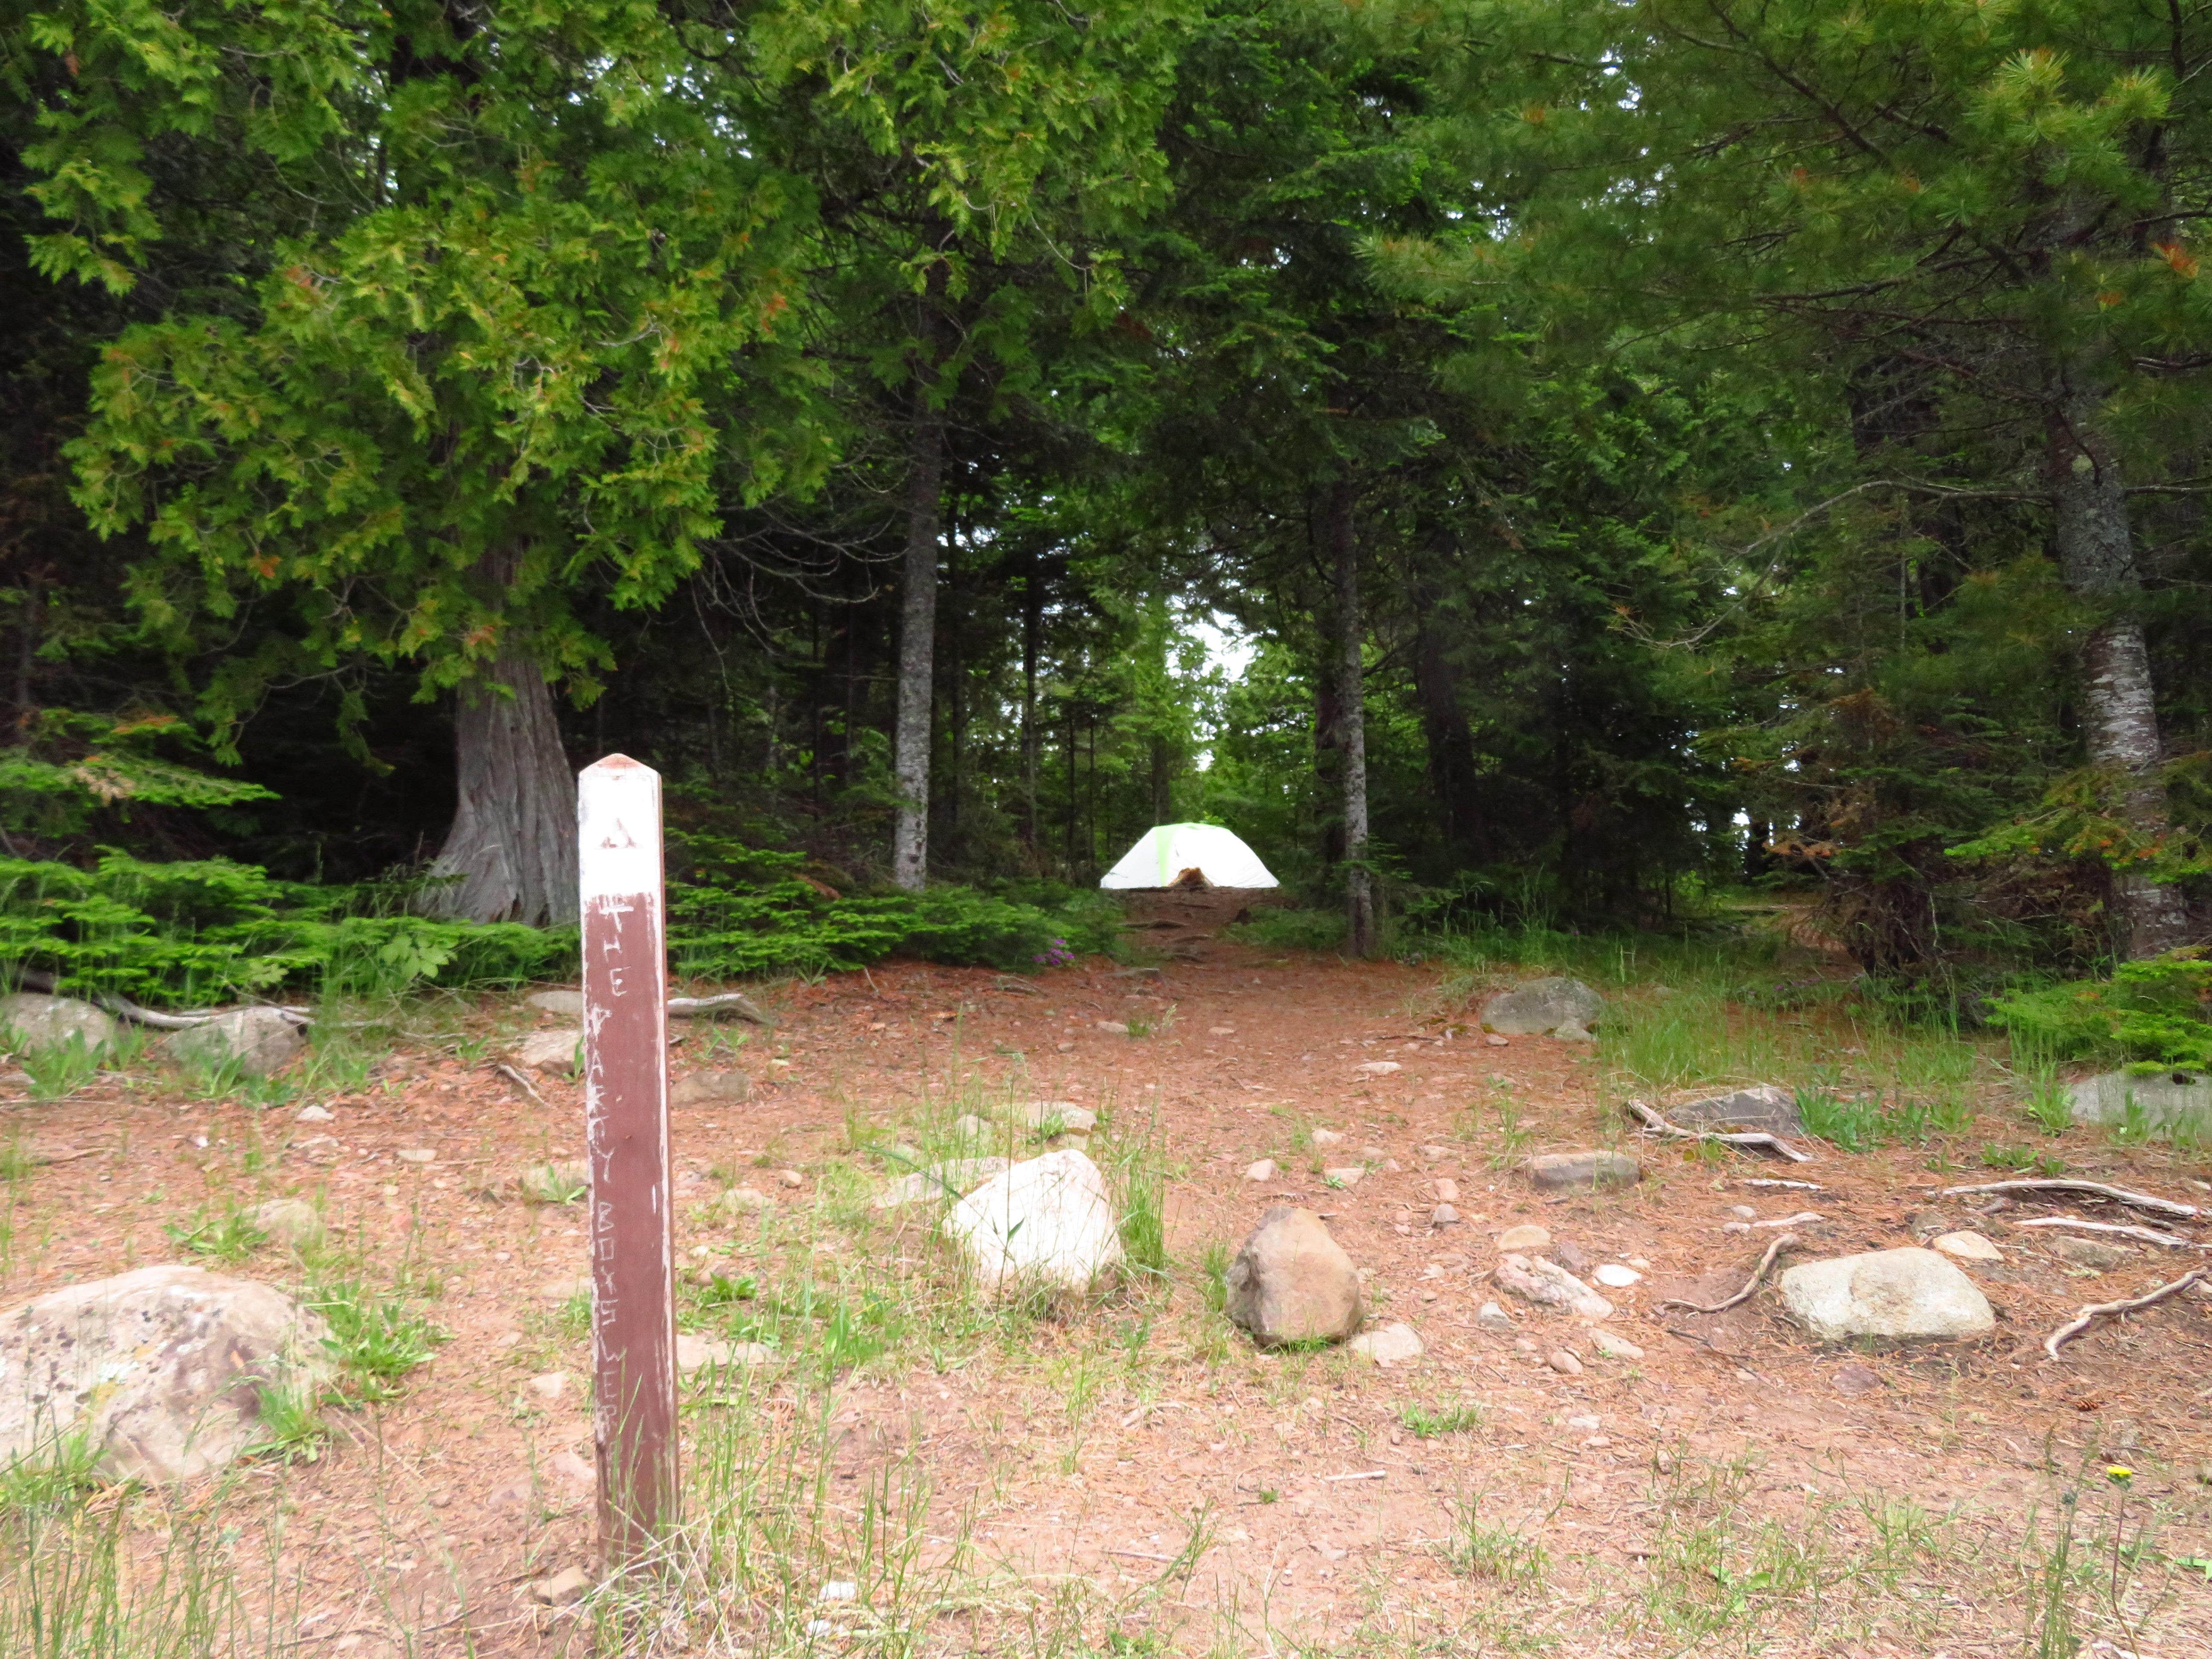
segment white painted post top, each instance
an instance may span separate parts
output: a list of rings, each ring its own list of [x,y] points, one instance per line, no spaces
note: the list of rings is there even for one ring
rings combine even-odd
[[[579,776],[579,805],[580,896],[584,902],[659,891],[662,878],[662,849],[659,834],[661,778],[655,770],[618,753],[585,769]]]

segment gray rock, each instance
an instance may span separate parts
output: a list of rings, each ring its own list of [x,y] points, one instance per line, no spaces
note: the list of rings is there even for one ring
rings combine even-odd
[[[984,1182],[1009,1170],[1012,1164],[1007,1158],[994,1156],[949,1160],[908,1174],[890,1184],[872,1202],[876,1209],[890,1209],[934,1200],[958,1199]]]
[[[1480,1308],[1477,1316],[1477,1324],[1483,1328],[1501,1333],[1510,1334],[1517,1328],[1510,1316],[1495,1302],[1486,1301]]]
[[[571,1566],[544,1579],[533,1582],[529,1587],[530,1599],[541,1605],[550,1607],[568,1607],[581,1600],[591,1586],[591,1580],[580,1568]]]
[[[1503,1290],[1531,1304],[1562,1309],[1586,1320],[1601,1320],[1612,1316],[1613,1305],[1588,1285],[1548,1260],[1510,1254],[1502,1258],[1492,1276]]]
[[[1594,1261],[1582,1249],[1569,1240],[1557,1239],[1540,1251],[1546,1258],[1578,1277],[1589,1273],[1595,1265]]]
[[[2212,1073],[2176,1069],[2142,1074],[2122,1071],[2106,1073],[2071,1085],[2071,1115],[2079,1123],[2114,1124],[2137,1121],[2151,1130],[2192,1129],[2201,1131],[2212,1130]]]
[[[1567,1376],[1581,1375],[1583,1368],[1578,1358],[1570,1351],[1560,1349],[1553,1352],[1547,1358],[1547,1364],[1554,1372]]]
[[[1788,1269],[1780,1278],[1780,1291],[1787,1310],[1817,1340],[1833,1342],[1863,1337],[1899,1341],[1953,1340],[1984,1335],[1994,1328],[1994,1315],[1985,1296],[1953,1261],[1930,1249],[1905,1248],[1804,1263]]]
[[[1805,1130],[1794,1091],[1768,1084],[1667,1108],[1666,1115],[1680,1127],[1723,1132],[1759,1130],[1782,1135],[1802,1135]]]
[[[257,1076],[269,1075],[299,1054],[306,1045],[300,1026],[279,1010],[264,1006],[228,1010],[198,1025],[170,1033],[159,1045],[164,1055],[175,1063],[213,1068],[235,1062],[242,1072]]]
[[[1907,1231],[1917,1243],[1925,1243],[1932,1237],[1954,1231],[1955,1224],[1939,1212],[1923,1209],[1911,1212],[1907,1218]]]
[[[525,1000],[526,1006],[538,1011],[574,1020],[580,1020],[585,1011],[580,990],[571,988],[556,988],[531,993]]]
[[[1600,1328],[1591,1333],[1592,1343],[1598,1352],[1607,1357],[1632,1362],[1640,1360],[1645,1356],[1641,1346],[1625,1337]]]
[[[1425,1344],[1410,1326],[1397,1322],[1376,1331],[1365,1332],[1352,1339],[1347,1346],[1351,1351],[1364,1355],[1379,1365],[1389,1366],[1418,1358],[1425,1352]]]
[[[564,1028],[539,1031],[526,1036],[507,1051],[508,1058],[520,1066],[530,1070],[568,1072],[578,1062],[583,1035],[580,1028]]]
[[[117,1021],[94,1005],[76,999],[24,992],[0,997],[0,1027],[10,1030],[23,1046],[33,1048],[58,1047],[74,1041],[92,1051],[112,1044],[120,1032]]]
[[[1480,1022],[1488,1030],[1510,1035],[1555,1033],[1586,1038],[1603,1012],[1604,1000],[1587,985],[1568,977],[1547,977],[1528,981],[1489,998],[1481,1009]]]
[[[994,1176],[954,1206],[944,1222],[945,1231],[965,1252],[980,1288],[988,1295],[1006,1296],[1031,1286],[1082,1291],[1124,1259],[1118,1223],[1103,1172],[1083,1152],[1066,1148],[1015,1165]]]
[[[672,1108],[744,1102],[749,1097],[750,1079],[746,1073],[732,1067],[690,1072],[678,1080],[672,1086],[670,1099]]]
[[[2123,1266],[2130,1261],[2135,1253],[2125,1248],[2098,1239],[2055,1233],[2045,1233],[2040,1240],[2051,1253],[2070,1265],[2101,1273]]]
[[[1095,1128],[1097,1120],[1095,1113],[1075,1103],[1060,1101],[1032,1100],[1015,1103],[1009,1108],[1007,1115],[1013,1123],[1030,1130],[1051,1129],[1059,1133],[1086,1135]]]
[[[1279,1204],[1269,1208],[1243,1243],[1225,1274],[1227,1316],[1263,1346],[1316,1340],[1340,1341],[1358,1330],[1364,1314],[1358,1270],[1318,1217],[1304,1208]]]
[[[1263,1158],[1249,1164],[1244,1172],[1244,1180],[1262,1183],[1271,1182],[1276,1177],[1277,1164],[1271,1158]]]
[[[41,1459],[59,1437],[80,1437],[100,1451],[100,1469],[111,1478],[164,1482],[191,1478],[225,1466],[259,1438],[260,1389],[274,1384],[308,1398],[328,1383],[334,1370],[322,1317],[265,1284],[167,1264],[67,1287],[0,1315],[0,1462]]]
[[[255,1207],[249,1214],[251,1223],[276,1242],[297,1253],[311,1249],[320,1243],[326,1234],[323,1219],[312,1204],[299,1199],[271,1200]]]
[[[1537,1155],[1528,1159],[1522,1168],[1531,1183],[1544,1190],[1584,1189],[1632,1184],[1642,1178],[1641,1166],[1635,1158],[1620,1152],[1597,1150]]]
[[[1440,1228],[1458,1224],[1461,1220],[1461,1216],[1455,1206],[1449,1203],[1441,1203],[1433,1207],[1431,1218],[1431,1227]]]

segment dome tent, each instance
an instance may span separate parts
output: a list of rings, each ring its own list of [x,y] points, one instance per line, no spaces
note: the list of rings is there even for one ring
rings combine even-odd
[[[1276,887],[1279,884],[1256,854],[1235,833],[1221,826],[1201,823],[1159,824],[1146,832],[1100,880],[1102,889],[1165,888],[1184,884],[1194,871],[1206,885],[1231,888]]]

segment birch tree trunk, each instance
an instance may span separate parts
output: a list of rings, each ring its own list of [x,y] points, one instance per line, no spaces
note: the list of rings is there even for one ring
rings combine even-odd
[[[2141,590],[2122,475],[2096,424],[2095,401],[2078,396],[2055,410],[2051,425],[2050,473],[2054,502],[2054,545],[2063,580],[2071,592],[2097,608],[2101,618],[2081,649],[2081,694],[2085,744],[2091,764],[2114,775],[2120,784],[2119,812],[2131,831],[2147,842],[2161,838],[2171,824],[2160,769],[2164,757],[2145,636],[2135,602]],[[2152,956],[2186,942],[2187,918],[2180,890],[2143,874],[2119,867],[2112,872],[2116,945],[2129,960]]]
[[[1364,631],[1358,587],[1358,545],[1353,514],[1354,489],[1348,477],[1332,485],[1328,514],[1328,535],[1334,556],[1340,653],[1338,694],[1339,744],[1341,769],[1348,933],[1352,951],[1359,957],[1370,957],[1376,943],[1372,881],[1365,865],[1369,826],[1364,717],[1363,653]]]
[[[940,535],[940,504],[945,439],[944,419],[918,395],[910,441],[903,600],[894,750],[895,779],[900,799],[893,844],[892,879],[903,890],[921,891],[927,882],[935,621]]]
[[[538,667],[518,646],[505,646],[487,675],[459,688],[455,714],[458,805],[454,821],[429,875],[452,884],[432,888],[425,908],[436,915],[479,921],[514,921],[535,926],[574,924],[579,915],[575,777],[562,749],[552,696]]]

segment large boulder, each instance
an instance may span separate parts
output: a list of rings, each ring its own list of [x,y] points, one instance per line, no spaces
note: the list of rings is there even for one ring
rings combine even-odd
[[[323,1318],[266,1285],[167,1264],[62,1289],[0,1315],[0,1462],[42,1457],[59,1438],[80,1438],[99,1450],[101,1472],[115,1479],[183,1480],[222,1467],[257,1442],[262,1389],[272,1387],[309,1395],[326,1386],[334,1369]]]
[[[1279,1204],[1268,1209],[1244,1242],[1224,1275],[1227,1316],[1264,1346],[1295,1342],[1343,1340],[1359,1329],[1364,1310],[1358,1272],[1351,1259],[1316,1215],[1301,1207]]]
[[[1062,1150],[1014,1165],[986,1182],[950,1211],[944,1226],[967,1255],[981,1288],[999,1297],[1035,1286],[1082,1291],[1123,1258],[1117,1219],[1103,1172],[1081,1151]]]
[[[1667,1117],[1682,1127],[1718,1132],[1762,1131],[1779,1135],[1800,1135],[1805,1132],[1795,1091],[1770,1085],[1761,1085],[1667,1109]]]
[[[1863,1338],[1906,1342],[1959,1340],[1986,1334],[1994,1328],[1994,1313],[1981,1290],[1953,1261],[1929,1249],[1902,1248],[1800,1264],[1784,1272],[1778,1284],[1788,1312],[1818,1341],[1838,1342]]]
[[[1508,1035],[1557,1034],[1566,1037],[1586,1038],[1603,1012],[1604,999],[1586,985],[1572,978],[1554,976],[1531,981],[1492,996],[1484,1003],[1480,1020],[1486,1029]]]
[[[1604,1150],[1540,1154],[1525,1160],[1522,1171],[1534,1186],[1544,1190],[1577,1190],[1631,1185],[1642,1179],[1642,1169],[1636,1159],[1626,1154]]]
[[[2150,1130],[2212,1131],[2212,1073],[2172,1069],[2143,1073],[2118,1071],[2096,1076],[2071,1085],[2071,1115],[2077,1122],[2120,1125],[2134,1119]]]
[[[77,999],[23,992],[0,997],[0,1027],[10,1030],[23,1046],[33,1048],[58,1047],[75,1040],[88,1049],[100,1049],[115,1042],[119,1029],[116,1021],[102,1009]]]
[[[299,1054],[306,1045],[300,1024],[279,1009],[267,1006],[250,1006],[222,1012],[195,1026],[171,1032],[161,1043],[161,1053],[173,1062],[212,1069],[235,1063],[240,1071],[254,1076],[269,1075]]]

